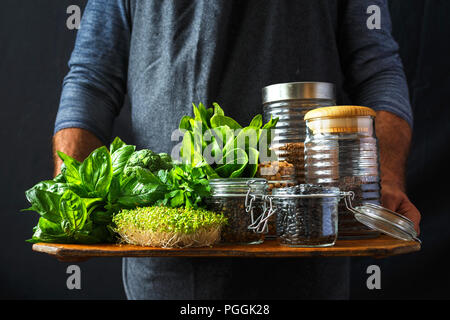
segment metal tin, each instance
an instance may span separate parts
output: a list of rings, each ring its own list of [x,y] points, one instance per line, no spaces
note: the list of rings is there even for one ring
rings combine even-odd
[[[335,88],[334,84],[325,82],[294,82],[290,83],[284,83],[271,85],[263,88],[262,92],[263,104],[279,101],[306,99],[317,99],[334,100],[335,96]]]

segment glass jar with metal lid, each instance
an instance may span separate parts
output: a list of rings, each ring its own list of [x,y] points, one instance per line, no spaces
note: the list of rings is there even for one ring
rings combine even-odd
[[[338,205],[342,203],[342,207],[360,223],[373,231],[380,232],[401,240],[421,242],[417,237],[413,222],[404,216],[375,204],[369,203],[354,207],[352,202],[355,198],[355,192],[344,192],[335,187],[327,187],[312,185],[299,185],[293,187],[273,189],[272,195],[265,195],[264,200],[266,209],[259,220],[258,228],[263,227],[273,214],[277,213],[277,233],[282,245],[297,247],[324,247],[334,245],[337,237]]]
[[[209,183],[211,187],[212,195],[208,202],[208,209],[223,214],[228,220],[227,225],[222,229],[221,236],[222,243],[243,244],[261,244],[264,240],[264,230],[257,229],[258,222],[260,221],[264,212],[264,199],[267,189],[267,182],[265,179],[257,178],[248,179],[244,178],[234,178],[230,179],[211,179]],[[247,202],[251,199],[251,207],[250,209]]]
[[[273,131],[271,149],[275,153],[273,159],[262,159],[259,169],[259,176],[267,179],[269,183],[269,191],[274,188],[285,187],[305,183],[304,162],[304,142],[306,133],[304,117],[307,112],[316,108],[327,106],[335,104],[335,89],[333,83],[319,82],[296,82],[292,83],[284,83],[271,85],[262,89],[263,98],[264,114],[266,122],[275,117],[279,119]]]
[[[277,234],[281,244],[296,247],[324,247],[334,245],[337,238],[338,226],[338,204],[341,197],[341,194],[338,188],[325,188],[321,186],[305,185],[300,185],[293,187],[274,189],[272,193],[273,205],[277,214]]]
[[[380,186],[377,141],[375,136],[374,125],[375,111],[367,107],[353,106],[334,106],[312,110],[305,115],[307,130],[307,137],[305,143],[305,157],[306,179],[307,183],[339,187],[341,191],[352,191],[355,195],[353,204],[358,207],[366,203],[371,203],[376,205],[380,204]],[[359,223],[342,202],[339,207],[339,238],[355,239],[377,237],[379,233]]]

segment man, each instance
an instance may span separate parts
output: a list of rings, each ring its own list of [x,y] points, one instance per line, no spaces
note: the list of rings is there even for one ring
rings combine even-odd
[[[390,20],[386,1],[269,0],[176,0],[91,0],[87,5],[70,63],[70,73],[66,76],[55,128],[54,147],[82,161],[94,148],[109,142],[114,118],[119,114],[126,92],[130,98],[132,109],[132,127],[137,147],[146,147],[158,152],[171,152],[171,133],[182,116],[191,113],[191,102],[220,102],[227,114],[243,123],[248,123],[253,115],[261,112],[260,88],[274,83],[300,81],[320,81],[336,83],[339,104],[349,103],[368,106],[377,111],[376,132],[379,140],[382,184],[382,201],[385,206],[412,219],[418,229],[420,214],[405,194],[404,177],[406,160],[411,139],[412,117],[405,78],[396,43],[390,33]],[[129,299],[304,298],[348,298],[349,259],[199,259],[153,258],[149,259],[124,259],[123,274],[126,293]],[[380,9],[381,29],[368,29],[368,5],[377,5]],[[55,157],[56,174],[62,162]]]

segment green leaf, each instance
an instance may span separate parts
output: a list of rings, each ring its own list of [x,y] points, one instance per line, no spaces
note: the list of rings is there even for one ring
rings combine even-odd
[[[113,216],[113,215],[111,212],[99,209],[98,209],[96,210],[95,210],[91,213],[90,218],[93,222],[98,224],[102,224],[106,225],[111,223]]]
[[[235,138],[233,130],[229,128],[231,127],[225,126],[222,126],[212,129],[212,133],[216,139],[220,149],[222,149],[231,141]]]
[[[96,207],[103,203],[103,199],[101,198],[81,198],[87,211],[91,210],[92,207]]]
[[[118,137],[116,137],[113,141],[110,146],[110,153],[111,155],[117,150],[127,145]]]
[[[113,175],[112,164],[110,155],[106,147],[102,147],[97,149],[90,154],[81,165],[79,170],[83,185],[83,186],[88,192],[89,196],[105,198],[108,192]]]
[[[135,173],[137,177],[139,182],[146,184],[152,184],[159,185],[163,185],[163,184],[157,175],[154,174],[149,170],[141,168],[136,168]]]
[[[77,187],[81,187],[82,183],[82,180],[79,171],[81,164],[80,162],[76,160],[62,152],[58,151],[57,152],[58,154],[61,159],[64,163],[64,170],[62,170],[62,174],[63,174],[65,179],[69,185]]]
[[[255,177],[258,170],[259,151],[253,148],[249,148],[249,155],[248,153],[249,160],[248,164],[245,169],[242,176],[246,177],[247,178],[251,178]]]
[[[182,130],[186,130],[191,131],[192,129],[191,124],[191,120],[193,120],[193,118],[189,116],[183,116],[181,120],[180,119],[179,129]]]
[[[195,122],[197,122],[201,123],[202,131],[203,132],[208,129],[210,128],[209,120],[208,117],[206,109],[202,103],[200,103],[198,107],[193,103],[194,118]]]
[[[207,120],[210,126],[210,120],[211,118],[214,114],[214,110],[213,108],[209,108],[205,111],[207,111]]]
[[[61,227],[60,223],[55,223],[46,219],[42,217],[39,219],[38,226],[42,232],[48,235],[63,237],[65,234]]]
[[[107,197],[107,201],[110,205],[116,202],[116,201],[120,194],[120,179],[118,176],[114,176],[111,181],[110,187],[109,190]]]
[[[40,226],[41,221],[33,230],[34,230],[34,235],[33,233],[32,239],[27,240],[27,242],[34,243],[42,242],[47,243],[68,243],[72,242],[71,238],[68,237],[64,232],[57,234],[47,233],[48,229],[44,229],[47,231],[42,230]],[[46,224],[46,221],[41,223]],[[51,228],[50,225],[49,228]]]
[[[205,127],[205,130],[210,128],[210,118],[208,110],[207,110],[203,104],[203,103],[200,102],[198,106],[198,109],[200,113],[201,119],[202,122]]]
[[[82,229],[86,221],[87,217],[87,211],[83,201],[79,196],[72,191],[68,190],[63,195],[60,200],[60,212],[63,219],[62,224],[64,227],[66,233],[70,234],[74,232]]]
[[[57,175],[53,180],[54,182],[59,183],[65,183],[67,182],[63,174],[61,173]]]
[[[196,148],[194,140],[194,135],[190,132],[186,132],[183,138],[181,150],[180,156],[181,154],[182,163],[191,164],[194,166],[199,162],[201,162],[203,158],[201,154],[201,147],[199,146]],[[197,144],[199,143],[197,140]],[[202,137],[199,138],[202,139]]]
[[[255,129],[254,127],[247,127],[242,129],[233,140],[229,140],[225,146],[223,152],[226,153],[230,150],[238,148],[243,149],[247,153],[249,152],[249,148],[258,148],[259,129]]]
[[[218,103],[214,102],[213,104],[214,108],[214,115],[219,115],[224,116],[224,112],[222,108],[220,107]]]
[[[126,145],[114,151],[111,155],[111,162],[113,170],[113,176],[121,176],[127,163],[132,154],[135,152],[136,147],[131,145]]]
[[[243,149],[234,149],[226,153],[224,160],[225,164],[219,167],[214,171],[223,178],[234,178],[241,177],[244,170],[248,163],[248,157],[246,153]]]
[[[270,121],[263,126],[263,129],[265,129],[269,130],[275,128],[276,124],[278,123],[279,119],[278,117],[274,119],[272,117],[272,115]]]
[[[213,179],[220,178],[220,177],[216,172],[209,164],[205,162],[202,162],[197,165],[201,167],[202,167],[206,174],[208,179]]]
[[[170,201],[170,206],[174,208],[177,207],[184,205],[184,201],[185,199],[184,194],[182,190],[176,190],[169,193],[169,197]]]
[[[26,197],[29,202],[33,205],[29,208],[22,211],[34,211],[40,214],[44,218],[55,223],[59,223],[61,219],[59,211],[59,206],[61,195],[57,193],[47,191],[36,188],[30,188],[26,193]]]
[[[134,176],[126,178],[122,181],[121,188],[121,193],[117,200],[117,203],[125,207],[129,208],[133,208],[139,206],[146,206],[152,204],[158,200],[163,198],[165,189],[164,187],[156,184],[146,184],[139,182],[138,177]]]
[[[211,128],[216,128],[222,126],[227,126],[231,128],[232,129],[241,129],[242,127],[240,124],[233,119],[229,117],[218,114],[215,114],[211,119]]]
[[[257,114],[252,120],[249,126],[255,128],[260,129],[263,123],[262,119],[262,115],[261,114]]]
[[[46,181],[42,181],[36,184],[32,189],[38,189],[43,191],[47,191],[53,193],[55,193],[61,195],[67,190],[69,189],[69,185],[66,183],[56,182],[53,180],[48,180]]]
[[[183,163],[192,163],[193,159],[194,150],[192,134],[192,133],[188,131],[186,132],[185,132],[183,137],[182,144],[180,151],[180,156]]]

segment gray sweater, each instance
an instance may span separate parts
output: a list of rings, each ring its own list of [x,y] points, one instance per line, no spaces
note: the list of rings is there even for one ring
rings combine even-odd
[[[272,83],[300,81],[323,81],[336,83],[339,104],[353,103],[395,113],[412,125],[412,115],[405,78],[396,43],[392,37],[390,19],[386,1],[378,0],[247,0],[89,0],[69,65],[71,70],[66,77],[54,131],[74,127],[88,129],[106,143],[110,140],[114,119],[119,113],[127,92],[131,102],[132,128],[137,146],[149,148],[157,152],[168,152],[181,140],[171,141],[171,135],[182,115],[191,114],[191,102],[202,102],[209,106],[214,101],[219,102],[227,114],[246,125],[256,113],[262,113],[261,88]],[[348,294],[348,259],[256,259],[124,259],[124,280],[128,298],[345,298]],[[369,30],[366,24],[368,6],[374,4],[381,8],[381,30]]]

